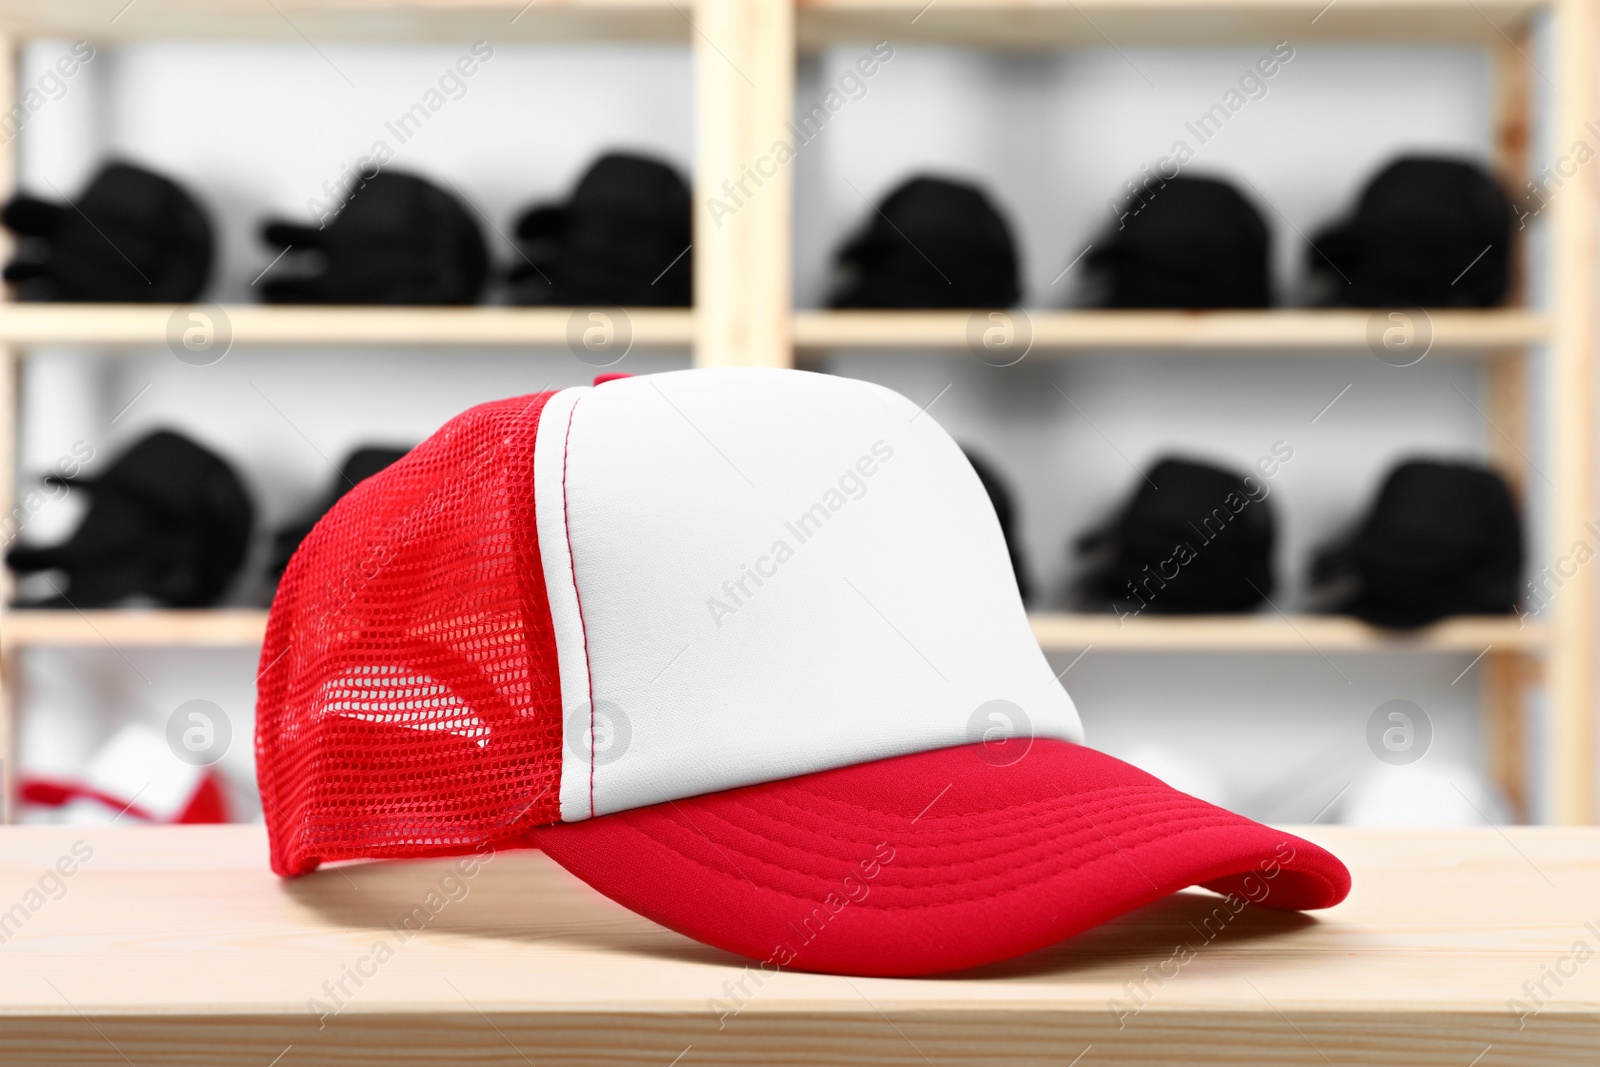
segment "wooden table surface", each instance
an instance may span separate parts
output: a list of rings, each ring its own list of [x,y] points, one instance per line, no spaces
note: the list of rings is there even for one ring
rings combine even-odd
[[[1513,828],[1455,831],[1295,830],[1337,852],[1353,870],[1355,891],[1338,909],[1299,916],[1249,907],[1223,922],[1214,918],[1220,897],[1188,891],[1051,949],[984,971],[926,980],[851,979],[795,973],[761,976],[736,958],[666,931],[605,900],[533,851],[503,852],[464,876],[448,860],[345,866],[285,884],[269,873],[261,827],[0,829],[0,1064],[309,1067],[316,1065],[575,1065],[1052,1064],[1365,1064],[1479,1067],[1600,1063],[1600,829]]]

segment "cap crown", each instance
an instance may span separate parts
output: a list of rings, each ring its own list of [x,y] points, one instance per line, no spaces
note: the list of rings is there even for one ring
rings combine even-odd
[[[1029,721],[1023,732],[1080,740],[1079,720],[1030,634],[996,518],[978,479],[952,440],[911,402],[876,385],[789,370],[699,370],[621,380],[475,408],[346,496],[305,542],[286,574],[264,650],[257,753],[276,865],[289,872],[342,856],[456,851],[560,819],[571,821],[744,785],[984,739],[996,715]]]

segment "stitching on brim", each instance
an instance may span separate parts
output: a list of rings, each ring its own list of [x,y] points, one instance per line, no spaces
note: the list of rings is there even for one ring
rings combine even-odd
[[[849,827],[870,824],[878,826],[870,833],[903,831],[906,818],[812,793],[808,794],[843,812],[832,812],[798,803],[791,797],[768,797],[771,802],[828,822],[830,827],[841,825]],[[1028,809],[1030,813],[1023,818],[1042,819],[1061,810],[1056,798],[1022,802],[986,812],[979,816],[946,816],[943,822],[962,820],[962,824],[939,834],[922,833],[923,839],[932,842],[945,838],[968,841],[976,829],[1017,821],[1016,811]],[[1077,805],[1093,814],[1130,809],[1142,797],[1149,801],[1139,810],[1169,809],[1173,790],[1151,786],[1113,786],[1077,795]],[[728,798],[728,802],[774,821],[780,821],[750,804]],[[827,836],[835,836],[804,826],[797,828]],[[1195,798],[1186,798],[1195,803],[1213,807]],[[878,820],[866,818],[874,815],[885,816]]]
[[[915,905],[862,901],[853,903],[852,907],[881,911],[911,911],[930,910],[985,899],[997,901],[1029,890],[1040,884],[1036,879],[997,890],[947,898],[933,904]],[[625,824],[630,831],[672,852],[676,856],[698,868],[733,882],[745,881],[763,891],[773,893],[800,904],[818,904],[813,898],[799,896],[786,889],[770,884],[758,884],[740,872],[725,871],[671,848],[667,843],[642,832],[631,824]],[[1126,852],[1139,850],[1153,840],[1128,844],[1119,849],[1107,842],[1105,849],[1074,866],[1073,872],[1082,872],[1105,862],[1119,859],[1127,861]],[[1174,830],[1170,829],[1183,820],[1179,819],[1159,825],[1169,831],[1159,835],[1164,840],[1228,825],[1225,821]],[[1326,884],[1326,879],[1316,872],[1301,867],[1285,867],[1307,875],[1314,875]],[[911,891],[936,887],[936,883],[930,886],[896,887],[891,888]],[[743,857],[768,866],[776,866],[758,858],[739,853]],[[832,881],[818,878],[830,886]]]
[[[1208,810],[1175,813],[1173,817],[1155,823],[1141,822],[1141,827],[1147,831],[1136,839],[1112,842],[1104,832],[1108,826],[1114,831],[1120,828],[1114,823],[1093,823],[1083,819],[1083,829],[1073,831],[1074,835],[1086,837],[1091,843],[1099,840],[1105,847],[1087,856],[1079,868],[1098,862],[1107,856],[1115,856],[1179,834],[1194,832],[1228,826],[1236,816],[1191,798],[1192,802]],[[956,872],[961,869],[942,865],[908,867],[903,864],[897,869],[935,872],[942,869],[953,872],[948,879],[921,883],[916,885],[882,886],[883,889],[912,892],[959,884],[972,884],[976,888],[986,882],[993,882],[1006,875],[1022,875],[1051,861],[1052,852],[1021,867],[1012,868],[1003,875],[991,875],[975,880]],[[742,850],[730,842],[720,841],[713,846],[758,866],[779,871],[791,877],[799,873]],[[718,820],[770,843],[824,859],[834,858],[808,852],[787,842],[781,842],[746,827]],[[941,905],[995,896],[993,892],[981,891],[943,901]],[[788,890],[771,883],[761,887],[800,901],[808,898],[795,896]],[[704,869],[714,871],[719,869],[675,850],[675,854]],[[1027,880],[1014,883],[1000,893],[1019,891],[1037,883]],[[669,849],[665,841],[647,834],[628,823],[629,829]],[[1049,853],[1052,841],[1040,841],[1030,851],[1044,850]],[[831,886],[833,879],[802,874],[801,876]],[[899,910],[897,905],[874,905],[889,910]]]

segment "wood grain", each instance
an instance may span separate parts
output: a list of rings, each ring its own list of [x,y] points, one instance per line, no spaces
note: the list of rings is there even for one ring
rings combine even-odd
[[[1525,695],[1538,662],[1516,652],[1492,651],[1481,660],[1481,688],[1484,706],[1483,734],[1488,776],[1507,800],[1514,818],[1521,822],[1527,818],[1529,795],[1529,723]]]
[[[888,39],[896,44],[937,43],[1006,49],[1036,50],[1150,43],[1186,46],[1291,41],[1355,41],[1500,43],[1506,35],[1516,37],[1541,5],[1525,0],[1342,0],[1330,6],[1326,0],[936,0],[800,0],[799,37],[803,48],[818,48],[835,43]]]
[[[1487,649],[1536,651],[1545,643],[1547,630],[1533,620],[1520,627],[1515,617],[1466,617],[1451,619],[1410,633],[1387,632],[1349,617],[1256,615],[1185,617],[1141,617],[1121,622],[1113,615],[1046,614],[1030,616],[1035,636],[1047,651],[1071,651],[1093,646],[1098,650],[1155,651],[1268,651],[1313,653],[1370,651],[1480,653]]]
[[[0,648],[18,648],[31,646],[105,648],[136,647],[244,647],[260,645],[265,631],[267,611],[248,609],[196,609],[130,610],[102,609],[84,611],[23,609],[9,612],[0,621]]]
[[[1353,619],[1330,616],[1291,616],[1286,618],[1267,615],[1137,618],[1121,624],[1111,615],[1071,614],[1030,615],[1035,636],[1047,650],[1079,650],[1091,644],[1098,648],[1143,651],[1366,651],[1478,653],[1485,649],[1539,651],[1549,632],[1536,620],[1520,626],[1514,617],[1464,617],[1405,634],[1377,629]],[[124,647],[259,646],[266,626],[266,611],[243,609],[210,610],[99,610],[82,612],[29,610],[10,612],[0,624],[0,646],[18,648],[34,646]]]
[[[570,322],[585,309],[486,307],[328,307],[229,305],[222,307],[234,345],[322,345],[567,347]],[[175,305],[64,304],[28,303],[0,305],[0,345],[87,344],[104,346],[106,351],[165,346]],[[635,348],[687,348],[693,340],[693,315],[686,309],[628,309]]]
[[[900,43],[949,43],[1013,49],[1037,49],[1143,43],[1187,45],[1307,39],[1497,43],[1503,34],[1516,36],[1540,6],[1532,0],[1344,0],[1325,10],[1327,0],[936,0],[800,0],[798,26],[801,47],[884,39]],[[153,39],[317,40],[651,40],[689,43],[696,35],[687,17],[691,0],[389,0],[144,0],[130,5],[126,0],[0,0],[0,27],[23,37],[86,37],[98,41]]]
[[[1343,351],[1367,357],[1367,311],[1169,312],[1078,311],[1029,313],[1034,337],[1033,355],[1100,349],[1234,350],[1265,355]],[[572,308],[352,308],[225,305],[235,345],[441,345],[565,347]],[[144,305],[0,304],[0,345],[91,344],[114,350],[165,345],[172,306]],[[803,349],[860,348],[910,351],[932,348],[967,348],[968,312],[810,312],[794,315],[794,344]],[[1434,354],[1491,357],[1504,348],[1541,342],[1549,337],[1548,319],[1534,311],[1433,312]],[[629,309],[636,346],[683,348],[694,340],[694,312],[674,309]]]
[[[688,43],[692,32],[689,22],[671,0],[449,0],[137,0],[136,4],[123,0],[0,0],[0,26],[22,37],[86,37],[94,42],[134,40],[247,40],[472,41],[534,41],[644,40]]]
[[[1566,580],[1549,604],[1552,642],[1546,673],[1552,720],[1548,754],[1555,821],[1567,824],[1593,823],[1596,815],[1596,588],[1594,568],[1573,565],[1570,555],[1579,542],[1594,551],[1595,491],[1595,294],[1599,286],[1596,201],[1600,194],[1595,168],[1574,166],[1574,175],[1553,194],[1549,205],[1552,251],[1553,343],[1550,349],[1550,399],[1544,415],[1550,436],[1550,507],[1548,561]],[[1552,6],[1558,88],[1553,94],[1552,135],[1561,154],[1554,164],[1559,170],[1575,142],[1593,138],[1585,124],[1592,121],[1596,101],[1594,0],[1559,0]]]
[[[1034,342],[1026,358],[1099,350],[1155,349],[1212,353],[1222,351],[1273,356],[1340,352],[1372,359],[1367,341],[1372,311],[1283,311],[1026,311]],[[878,349],[911,353],[933,348],[968,350],[971,318],[987,312],[807,311],[795,315],[795,344],[801,349]],[[1430,312],[1433,344],[1428,357],[1452,355],[1488,356],[1505,347],[1538,343],[1548,338],[1550,326],[1543,314],[1524,310]]]
[[[685,1064],[1071,1064],[1122,1064],[1366,1064],[1465,1067],[1486,1050],[1483,1064],[1592,1064],[1600,1035],[1600,958],[1576,964],[1572,947],[1600,948],[1600,829],[1520,828],[1415,832],[1295,828],[1335,851],[1352,868],[1355,890],[1339,908],[1306,915],[1248,908],[1208,940],[1198,929],[1219,900],[1201,891],[1181,893],[1056,947],[979,972],[928,980],[851,979],[795,973],[773,975],[731,1016],[707,1007],[745,974],[743,961],[692,942],[620,909],[532,851],[502,852],[470,877],[449,882],[449,860],[349,866],[285,883],[268,873],[260,827],[0,829],[0,909],[21,900],[75,843],[93,852],[64,883],[65,892],[9,926],[0,953],[0,1037],[9,1062],[32,1065],[266,1065],[292,1045],[282,1064],[654,1065]],[[1135,1011],[1127,990],[1183,944],[1194,954]],[[308,1000],[335,1006],[327,987],[358,966],[369,973],[337,1012],[320,1017]],[[394,925],[443,885],[451,898],[405,939]],[[1549,996],[1521,1029],[1507,1001],[1543,979]],[[365,963],[379,940],[391,945],[392,959]],[[1559,988],[1545,975],[1566,970]]]
[[[787,0],[696,0],[696,67],[698,115],[694,211],[696,336],[695,355],[697,366],[791,366],[794,359],[790,334],[793,167],[775,145],[781,142],[786,153],[798,147],[786,126],[793,117],[795,53],[793,5]]]

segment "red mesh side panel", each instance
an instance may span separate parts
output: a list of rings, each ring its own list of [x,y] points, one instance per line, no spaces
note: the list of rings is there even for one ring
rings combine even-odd
[[[316,526],[288,566],[272,607],[258,679],[257,767],[275,872],[292,876],[333,860],[461,853],[559,819],[561,720],[558,664],[534,521],[533,443],[548,393],[480,405],[453,419],[403,459],[350,491]]]

